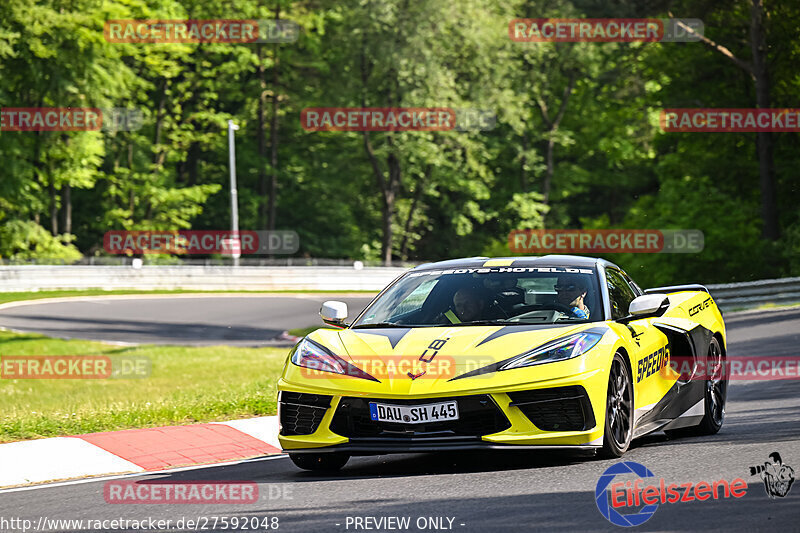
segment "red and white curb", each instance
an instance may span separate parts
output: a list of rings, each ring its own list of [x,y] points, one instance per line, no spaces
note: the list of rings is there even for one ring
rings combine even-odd
[[[155,471],[196,465],[220,463],[282,453],[277,439],[278,429],[277,417],[271,416],[223,422],[128,430],[0,444],[0,488],[95,476]]]

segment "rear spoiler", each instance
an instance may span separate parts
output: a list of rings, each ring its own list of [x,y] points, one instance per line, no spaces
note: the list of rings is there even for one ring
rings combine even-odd
[[[668,286],[652,288],[644,290],[644,294],[663,293],[672,293],[684,291],[700,291],[705,292],[710,294],[709,290],[705,286],[698,284],[688,284],[686,285],[680,285]]]

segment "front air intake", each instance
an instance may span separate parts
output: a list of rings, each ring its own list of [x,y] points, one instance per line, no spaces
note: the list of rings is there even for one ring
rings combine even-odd
[[[519,408],[528,419],[538,428],[545,431],[584,431],[595,427],[595,421],[589,398],[583,386],[562,387],[513,392],[507,393],[512,401],[509,406]]]
[[[310,435],[317,430],[325,414],[331,403],[332,396],[282,391],[280,397],[279,404],[281,430],[280,434],[284,436],[303,435]]]

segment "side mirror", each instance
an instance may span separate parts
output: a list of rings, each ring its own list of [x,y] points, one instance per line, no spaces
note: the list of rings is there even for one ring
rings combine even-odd
[[[666,294],[647,294],[639,296],[632,300],[629,306],[629,320],[660,316],[666,311],[669,306],[669,300]]]
[[[319,314],[324,323],[338,327],[345,327],[344,320],[347,318],[348,314],[347,304],[340,301],[327,301],[322,304]]]

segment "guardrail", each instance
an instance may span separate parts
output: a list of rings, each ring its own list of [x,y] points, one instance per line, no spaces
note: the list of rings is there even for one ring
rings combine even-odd
[[[299,267],[203,266],[144,266],[137,268],[130,266],[29,265],[25,266],[0,266],[0,292],[19,292],[26,291],[100,289],[109,290],[170,290],[174,289],[197,290],[319,290],[343,291],[360,290],[377,292],[407,269],[396,267],[365,267],[361,268],[330,266]]]
[[[116,290],[168,290],[173,289],[196,290],[317,290],[348,291],[353,290],[378,291],[407,269],[400,267],[320,266],[194,266],[155,266],[147,265],[137,268],[129,266],[79,265],[26,265],[22,266],[0,266],[0,292],[95,289]],[[742,309],[770,303],[779,304],[800,303],[800,277],[738,283],[707,285],[718,306],[723,310]]]
[[[741,309],[758,306],[764,304],[783,304],[800,303],[800,277],[763,280],[751,282],[706,285],[718,306],[723,310]]]

